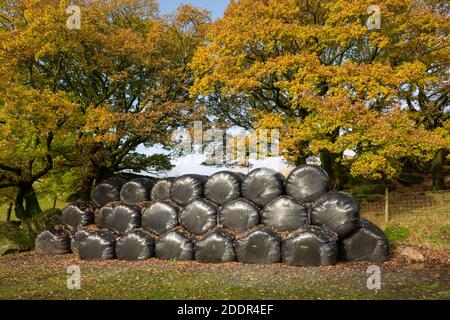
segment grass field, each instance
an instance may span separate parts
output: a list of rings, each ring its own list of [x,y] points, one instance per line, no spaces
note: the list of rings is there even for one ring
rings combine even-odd
[[[392,245],[407,244],[419,246],[435,250],[446,250],[450,249],[450,212],[447,214],[442,213],[438,214],[414,215],[416,214],[398,214],[391,217],[388,223],[384,223],[384,217],[380,215],[364,215],[364,217],[375,223],[383,229],[387,235]]]
[[[53,208],[54,202],[54,198],[51,196],[41,196],[43,197],[39,197],[39,202],[42,210]],[[5,204],[0,204],[0,221],[5,221],[8,207],[8,204],[4,203]],[[61,200],[57,199],[56,204],[56,208],[61,208],[61,209],[68,205],[67,204],[67,203]],[[11,220],[17,220],[14,214],[14,212],[12,212],[11,216]]]
[[[381,266],[381,289],[376,291],[367,289],[367,263],[340,264],[329,267],[314,267],[310,268],[292,267],[281,264],[263,265],[246,265],[237,263],[219,264],[202,264],[195,262],[164,261],[153,259],[141,262],[108,261],[100,262],[91,262],[81,261],[73,255],[51,257],[47,256],[39,256],[34,253],[23,253],[19,255],[0,257],[0,299],[450,299],[450,278],[444,278],[450,271],[448,267],[436,267],[430,268],[421,266],[417,269],[400,265],[395,258]],[[81,290],[67,290],[67,269],[68,265],[79,265],[81,270]]]

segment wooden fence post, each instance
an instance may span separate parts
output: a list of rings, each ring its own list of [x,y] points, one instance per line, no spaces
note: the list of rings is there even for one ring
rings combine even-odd
[[[386,187],[385,190],[385,223],[388,223],[389,219],[389,194],[388,187]]]
[[[57,195],[58,194],[54,193],[53,204],[53,209],[56,208],[57,199]]]
[[[11,219],[11,215],[12,209],[13,204],[11,203],[10,203],[8,208],[7,211],[6,220],[8,223]]]

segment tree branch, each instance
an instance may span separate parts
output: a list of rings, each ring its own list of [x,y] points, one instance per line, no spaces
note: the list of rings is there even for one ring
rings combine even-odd
[[[0,189],[1,189],[17,186],[18,184],[19,183],[12,182],[8,183],[0,184]]]
[[[11,172],[13,172],[20,175],[21,173],[21,169],[19,168],[9,166],[1,164],[0,165],[0,169]]]

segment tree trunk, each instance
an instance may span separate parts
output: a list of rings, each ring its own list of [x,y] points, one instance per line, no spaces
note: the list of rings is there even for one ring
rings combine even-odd
[[[113,176],[114,176],[114,171],[108,168],[102,167],[101,168],[97,168],[95,171],[95,185],[99,184],[100,183],[104,180]]]
[[[344,177],[344,172],[343,167],[339,164],[341,163],[336,162],[336,157],[333,157],[333,161],[332,165],[334,176],[334,189],[338,190],[342,190],[346,181],[344,181],[345,175]]]
[[[320,159],[322,168],[327,172],[330,178],[331,186],[334,189],[339,190],[343,188],[344,182],[344,178],[343,174],[344,170],[340,164],[336,162],[338,155],[330,153],[328,150],[322,150],[320,153]]]
[[[104,180],[114,175],[114,172],[104,167],[96,167],[92,169],[91,173],[87,175],[85,179],[83,180],[82,184],[78,190],[80,201],[90,201],[91,197],[91,193],[94,186],[98,184]]]
[[[21,183],[18,187],[18,193],[16,197],[15,204],[15,214],[18,219],[24,219],[29,218],[33,216],[42,212],[41,208],[38,201],[35,191],[31,183]]]
[[[320,158],[321,166],[328,174],[330,178],[330,182],[334,180],[334,175],[331,156],[330,151],[324,150],[320,152]]]
[[[295,161],[295,165],[298,166],[303,165],[307,163],[306,160],[306,158],[304,156],[300,155],[297,157],[296,157]]]
[[[94,178],[93,175],[89,175],[89,176],[85,178],[79,190],[79,197],[81,201],[89,201],[91,197],[91,193],[94,182]]]
[[[16,196],[15,203],[15,214],[18,219],[21,220],[27,217],[27,216],[23,202],[24,202],[24,193],[23,189],[19,186],[18,188],[18,192]]]
[[[442,190],[446,189],[446,185],[445,184],[443,171],[444,163],[444,157],[443,150],[439,150],[435,155],[435,156],[432,162],[432,177],[433,185],[432,189],[435,190]]]

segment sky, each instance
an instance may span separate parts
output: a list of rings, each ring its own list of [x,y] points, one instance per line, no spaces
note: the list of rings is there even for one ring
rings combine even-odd
[[[212,14],[213,19],[216,19],[222,17],[225,10],[228,5],[229,0],[158,0],[159,4],[160,12],[163,14],[167,13],[174,12],[180,4],[191,4],[196,7],[208,9]]]

